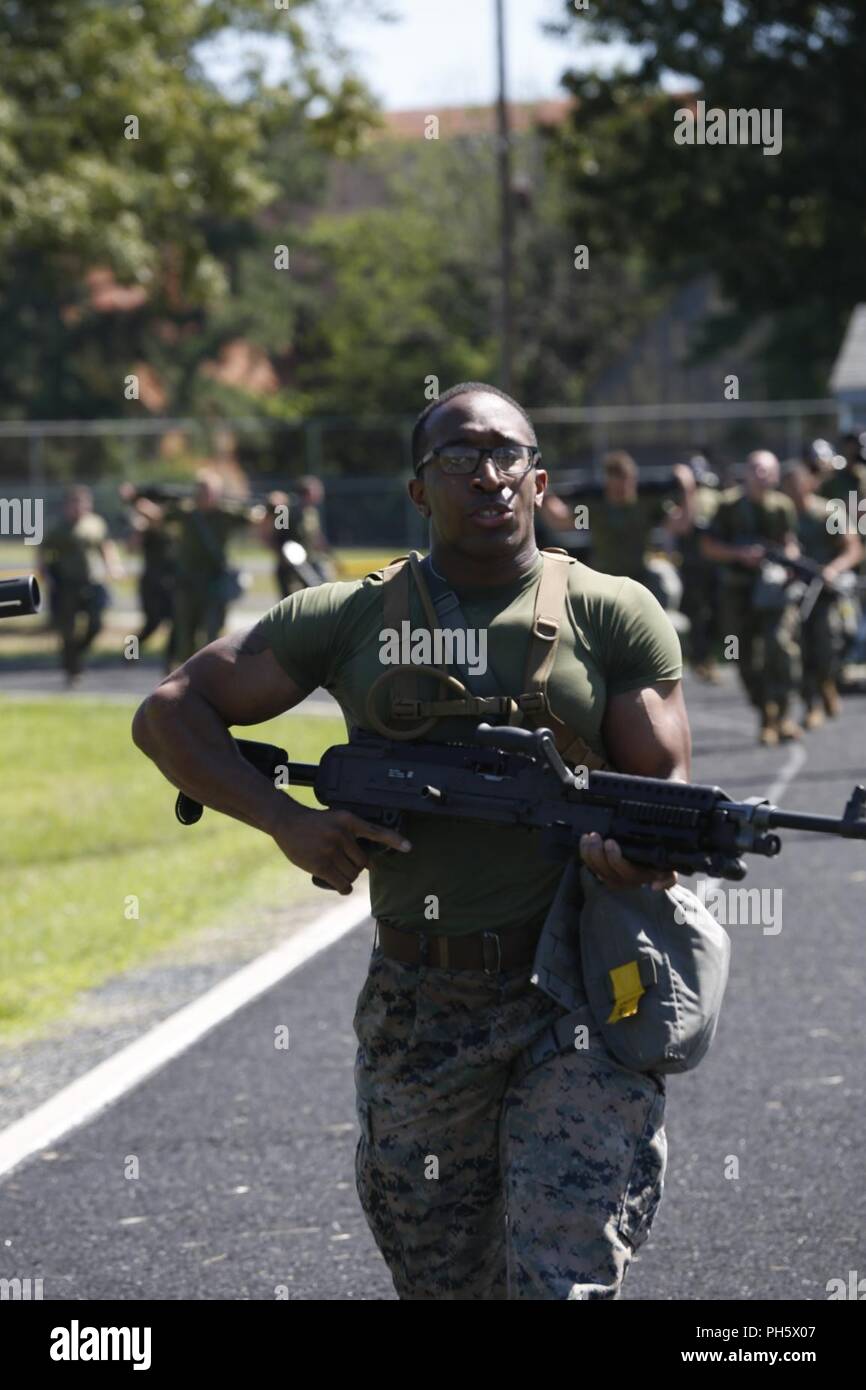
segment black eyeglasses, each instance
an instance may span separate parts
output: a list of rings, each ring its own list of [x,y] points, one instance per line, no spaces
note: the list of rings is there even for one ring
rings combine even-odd
[[[434,447],[418,463],[416,473],[428,463],[435,460],[440,471],[449,476],[467,476],[475,473],[484,459],[489,457],[500,475],[513,480],[522,478],[541,458],[540,451],[534,446],[511,444],[488,448],[456,443]]]

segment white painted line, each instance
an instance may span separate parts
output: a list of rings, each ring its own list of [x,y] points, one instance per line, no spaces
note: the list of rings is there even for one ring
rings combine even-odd
[[[5,1173],[87,1121],[200,1039],[203,1035],[359,925],[371,912],[367,885],[356,887],[352,897],[332,908],[284,944],[264,954],[235,973],[69,1085],[27,1115],[0,1132],[0,1175]]]

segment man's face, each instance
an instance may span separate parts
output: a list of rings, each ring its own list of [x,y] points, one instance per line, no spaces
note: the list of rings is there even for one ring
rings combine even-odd
[[[606,501],[619,505],[632,501],[636,495],[636,489],[630,475],[626,470],[618,468],[611,468],[604,471],[604,490]]]
[[[487,555],[501,557],[534,542],[534,511],[543,498],[548,476],[543,469],[531,468],[519,481],[507,479],[498,474],[491,459],[485,457],[473,475],[444,475],[434,459],[422,468],[420,476],[409,483],[410,494],[420,510],[431,518],[434,537],[448,547],[477,558]],[[481,392],[454,397],[431,414],[423,442],[423,453],[441,445],[462,443],[491,448],[510,443],[536,447],[531,427],[516,409],[498,396]]]
[[[195,504],[199,509],[206,510],[214,509],[219,500],[219,490],[209,481],[202,480],[197,483],[194,496]]]
[[[67,495],[64,499],[63,508],[66,518],[73,523],[92,511],[92,497],[85,493],[74,492]]]
[[[757,500],[763,497],[767,491],[778,486],[779,478],[779,463],[775,455],[768,451],[760,450],[750,455],[746,461],[745,472],[745,488],[748,495]]]

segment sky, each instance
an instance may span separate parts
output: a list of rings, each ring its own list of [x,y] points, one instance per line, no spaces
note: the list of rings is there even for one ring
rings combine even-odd
[[[392,110],[440,105],[489,104],[496,95],[495,0],[381,0],[398,20],[389,24],[348,12],[339,17],[338,37],[341,44],[355,53],[356,66],[386,109]],[[564,96],[558,81],[566,66],[595,62],[606,70],[620,62],[630,66],[631,55],[625,46],[586,47],[579,55],[574,38],[555,38],[542,33],[541,22],[563,16],[562,0],[506,0],[507,68],[510,100],[528,101]],[[238,65],[238,45],[224,42],[211,46],[204,62],[213,79],[229,85]],[[266,54],[268,76],[278,78],[282,59],[278,43],[255,47]]]

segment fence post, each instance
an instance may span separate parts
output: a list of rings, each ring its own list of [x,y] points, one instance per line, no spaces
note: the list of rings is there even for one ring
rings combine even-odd
[[[305,472],[314,476],[319,476],[322,470],[322,423],[318,420],[308,420],[304,427],[304,440]]]
[[[45,479],[43,460],[43,450],[44,440],[43,435],[37,432],[28,434],[28,468],[31,487],[34,491],[43,490]]]

